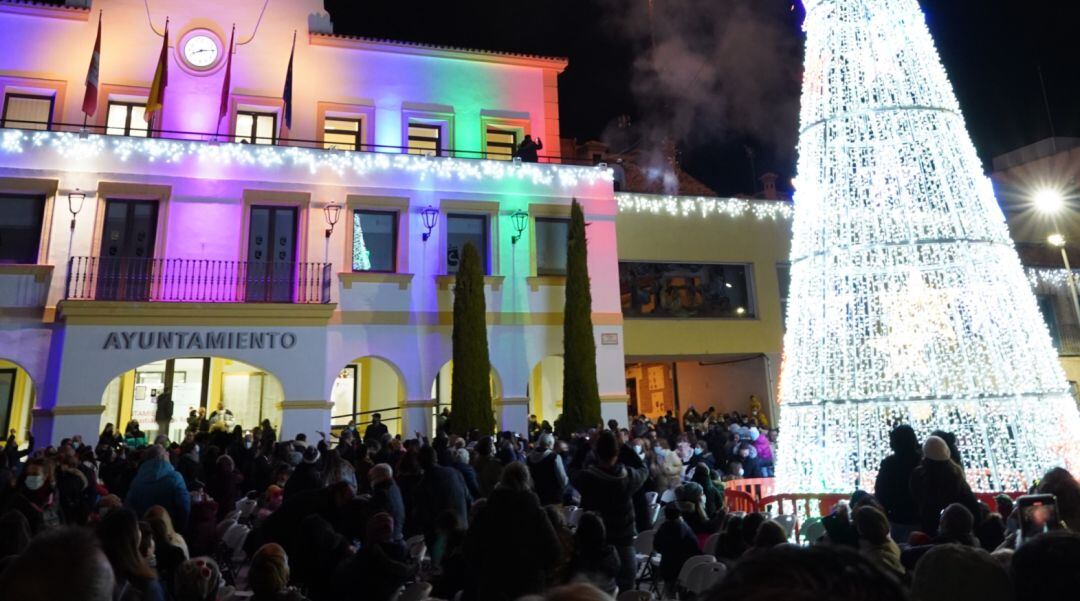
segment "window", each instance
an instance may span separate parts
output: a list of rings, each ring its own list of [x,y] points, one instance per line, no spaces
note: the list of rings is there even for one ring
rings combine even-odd
[[[535,218],[536,255],[537,275],[566,275],[567,243],[570,220],[558,218]]]
[[[1054,309],[1054,296],[1046,294],[1039,294],[1036,296],[1038,307],[1047,326],[1054,348],[1061,352],[1061,339],[1059,325]]]
[[[786,330],[786,323],[788,303],[790,283],[790,264],[777,264],[777,274],[780,297],[781,319],[781,325]]]
[[[485,275],[488,270],[487,217],[483,215],[473,215],[449,214],[447,218],[447,267],[448,273],[453,274],[457,273],[465,244],[471,242],[476,248],[480,255]]]
[[[269,113],[249,111],[237,111],[235,141],[242,143],[266,145],[272,145],[276,143],[277,127],[277,113]]]
[[[363,150],[363,122],[361,118],[334,118],[326,117],[324,124],[323,140],[325,149],[350,150]]]
[[[414,154],[430,156],[441,156],[442,152],[442,145],[441,141],[442,135],[442,126],[436,125],[410,123],[408,127],[408,154]]]
[[[0,264],[37,264],[45,202],[45,196],[13,195],[0,195]]]
[[[490,127],[486,131],[486,153],[485,158],[496,160],[511,160],[517,147],[517,139],[518,135],[517,131]]]
[[[698,264],[631,262],[619,262],[620,288],[623,314],[627,317],[664,318],[753,318],[756,313],[751,292],[750,266],[735,264]]]
[[[51,127],[54,98],[50,96],[43,96],[12,93],[8,93],[5,98],[1,127],[33,130],[47,130]]]
[[[397,237],[397,213],[387,211],[355,210],[353,222],[353,247],[352,270],[357,271],[385,272],[392,273],[396,271]]]
[[[149,137],[148,125],[145,116],[145,105],[141,103],[129,102],[110,101],[108,106],[106,135],[117,135],[141,137]]]

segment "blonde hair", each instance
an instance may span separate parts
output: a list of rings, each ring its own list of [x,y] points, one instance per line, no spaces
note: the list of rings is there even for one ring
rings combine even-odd
[[[256,597],[273,595],[287,588],[290,575],[287,558],[284,549],[276,543],[267,543],[258,549],[252,559],[248,574],[249,586]]]
[[[150,526],[154,537],[157,544],[167,543],[172,544],[178,537],[173,525],[169,514],[165,508],[159,505],[154,505],[146,511],[143,518]]]

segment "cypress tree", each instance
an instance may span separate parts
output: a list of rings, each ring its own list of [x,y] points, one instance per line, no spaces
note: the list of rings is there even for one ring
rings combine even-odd
[[[596,349],[591,318],[591,295],[587,259],[586,226],[583,213],[575,198],[571,208],[571,219],[568,232],[567,247],[567,271],[564,313],[564,356],[563,413],[559,421],[559,434],[564,437],[602,422],[596,370]]]
[[[493,415],[490,382],[490,365],[486,325],[486,306],[484,294],[484,277],[479,252],[470,242],[464,246],[454,289],[452,344],[453,352],[451,400],[453,429],[463,435],[476,428],[482,435],[494,432],[495,424]]]

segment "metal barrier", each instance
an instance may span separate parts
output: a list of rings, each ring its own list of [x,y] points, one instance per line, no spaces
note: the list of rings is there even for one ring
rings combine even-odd
[[[198,259],[161,259],[114,257],[77,257],[69,259],[64,299],[71,300],[241,303],[277,303],[316,304],[329,303],[331,295],[331,265],[326,263],[263,262]]]

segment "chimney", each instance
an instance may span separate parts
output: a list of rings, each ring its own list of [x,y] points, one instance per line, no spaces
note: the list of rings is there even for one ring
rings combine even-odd
[[[777,192],[776,183],[778,175],[768,171],[759,178],[763,185],[762,198],[769,200],[778,200],[779,196]]]

